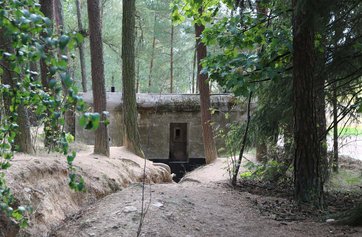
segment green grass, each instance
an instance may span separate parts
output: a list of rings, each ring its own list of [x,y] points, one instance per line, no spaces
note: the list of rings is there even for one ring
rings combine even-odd
[[[330,179],[327,183],[327,189],[337,190],[341,191],[343,190],[348,191],[353,190],[357,188],[362,186],[362,172],[359,170],[340,169],[338,173],[332,173]]]
[[[343,128],[344,129],[340,128],[338,129],[338,133],[342,136],[355,136],[362,135],[362,127],[360,126],[355,126],[351,127],[347,126]]]

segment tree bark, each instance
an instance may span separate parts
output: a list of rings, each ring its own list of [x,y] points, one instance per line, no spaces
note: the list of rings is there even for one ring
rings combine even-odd
[[[16,124],[19,126],[17,131],[14,143],[18,147],[18,151],[23,152],[28,154],[32,154],[34,152],[33,147],[31,136],[30,124],[29,119],[28,112],[25,106],[21,103],[15,105],[17,108]],[[1,62],[5,67],[4,71],[1,78],[1,83],[4,84],[10,85],[11,89],[12,89],[13,93],[17,94],[15,87],[16,81],[14,73],[10,71],[10,64],[6,61]],[[13,113],[11,113],[10,106],[15,106],[10,97],[3,97],[5,108],[6,114],[10,120],[13,116]],[[4,43],[3,48],[5,51],[12,52],[11,41],[7,39],[4,33],[0,29],[0,42]],[[10,124],[13,121],[9,121]]]
[[[295,126],[294,131],[295,149],[294,172],[295,197],[299,203],[307,202],[319,207],[322,203],[323,186],[321,181],[320,172],[320,144],[319,140],[316,113],[314,78],[315,61],[314,42],[313,11],[311,7],[311,0],[305,1],[301,4],[301,0],[293,0],[294,11],[293,20],[293,81],[294,103],[294,122]]]
[[[235,166],[235,170],[233,170],[232,181],[232,185],[235,186],[236,186],[238,176],[241,163],[246,145],[246,142],[248,134],[249,127],[251,119],[251,113],[250,115],[251,110],[251,106],[252,92],[249,93],[247,112],[247,116],[246,127],[243,136],[240,150],[238,159],[236,162]]]
[[[334,172],[338,172],[339,161],[338,160],[339,156],[338,139],[338,109],[337,105],[338,105],[336,84],[335,82],[332,89],[333,91],[332,97],[333,111],[333,154],[332,167]]]
[[[217,157],[217,154],[214,139],[212,127],[210,123],[211,122],[210,101],[210,96],[208,78],[206,74],[201,73],[202,69],[201,60],[207,56],[207,49],[205,44],[201,42],[201,36],[205,28],[204,25],[195,24],[195,29],[197,48],[197,62],[198,66],[197,72],[197,76],[199,84],[200,96],[201,118],[202,127],[203,133],[203,138],[205,157],[206,164],[212,163]]]
[[[53,21],[54,17],[53,10],[54,12],[54,0],[39,0],[39,2],[41,5],[40,10],[44,15],[46,17]],[[44,88],[48,88],[48,80],[49,82],[48,73],[48,68],[44,60],[42,59],[41,58],[40,63],[41,81]],[[46,47],[45,50],[47,50]]]
[[[174,74],[173,70],[174,62],[174,51],[173,47],[174,43],[174,26],[172,22],[171,24],[171,32],[170,49],[170,92],[172,95],[173,91]]]
[[[86,68],[84,52],[84,44],[82,41],[78,46],[80,61],[81,71],[81,75],[82,81],[81,81],[83,92],[87,92],[87,85],[86,72]],[[76,0],[77,18],[78,27],[78,31],[83,34],[84,34],[84,30],[83,28],[81,11],[82,9],[81,0]]]
[[[61,36],[64,32],[64,24],[63,9],[61,0],[54,0],[54,18],[55,18],[57,34]],[[74,108],[70,108],[64,113],[65,123],[64,128],[65,132],[69,133],[75,136],[75,115]],[[60,57],[64,54],[68,56],[69,59],[68,51],[67,49],[63,50],[59,49],[58,53]],[[68,88],[66,88],[64,84],[63,87],[63,92],[64,96],[67,96],[68,92]],[[68,74],[70,74],[70,71],[68,65],[66,69]]]
[[[195,78],[196,64],[197,60],[196,56],[197,52],[197,44],[195,44],[194,54],[193,59],[192,76],[192,93],[197,93],[198,89],[198,82],[196,77],[196,85],[195,82]]]
[[[154,60],[155,49],[156,41],[156,32],[155,34],[156,24],[157,16],[155,12],[154,21],[154,33],[153,37],[152,46],[151,58],[149,70],[148,87],[148,93],[152,92],[151,91],[152,81],[152,76]]]
[[[135,35],[136,31],[135,26],[135,12],[136,14],[135,0],[123,0],[123,8],[122,31],[122,72],[123,94],[123,111],[124,133],[124,137],[123,141],[125,147],[134,153],[139,156],[144,157],[141,147],[139,134],[138,130],[137,119],[138,112],[137,111],[136,97],[135,86]]]
[[[91,65],[92,81],[94,112],[99,113],[103,121],[105,118],[104,111],[106,111],[106,103],[107,105],[106,96],[105,86],[104,69],[103,48],[102,39],[102,27],[100,13],[100,0],[87,0],[90,37]],[[103,123],[100,123],[99,127],[95,130],[95,140],[94,153],[109,156],[109,139],[107,126]]]
[[[256,147],[256,161],[261,162],[266,162],[267,148],[267,146],[265,142],[257,142]]]
[[[51,27],[53,30],[54,12],[54,0],[38,0],[41,5],[40,10],[44,15],[46,17],[50,19],[52,23]],[[46,63],[45,59],[41,59],[40,62],[40,68],[42,87],[43,85],[44,90],[49,92],[49,81],[50,77],[49,73],[49,69]],[[55,147],[53,136],[54,136],[54,132],[50,127],[49,121],[45,121],[44,128],[44,132],[45,136],[44,141],[44,146],[49,149],[51,149]],[[43,51],[48,52],[49,49],[46,45]],[[48,115],[51,112],[47,111]]]

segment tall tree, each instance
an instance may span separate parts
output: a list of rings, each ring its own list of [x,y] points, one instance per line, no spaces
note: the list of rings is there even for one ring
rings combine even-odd
[[[48,18],[52,21],[54,18],[53,19],[54,13],[54,0],[39,0],[39,2],[41,5],[40,9],[44,16]],[[40,68],[42,85],[47,88],[48,86],[48,69],[44,59],[43,58],[40,62]]]
[[[102,38],[102,26],[100,14],[100,0],[87,0],[90,37],[91,65],[92,80],[93,98],[94,112],[100,113],[102,121],[106,119],[106,104],[107,106],[106,97],[105,85],[104,70],[103,49]],[[94,153],[109,156],[110,149],[109,146],[109,139],[107,127],[104,123],[100,123],[99,127],[95,130],[95,140]]]
[[[124,134],[123,142],[125,147],[136,154],[143,157],[144,156],[141,147],[139,134],[138,130],[137,119],[137,107],[136,103],[135,80],[135,36],[136,32],[135,25],[135,15],[136,13],[135,0],[123,0],[123,7],[122,30],[122,72],[123,94],[123,112]]]
[[[50,30],[53,30],[54,10],[54,0],[38,0],[41,5],[40,9],[44,16],[50,19],[51,23]],[[54,139],[53,139],[57,129],[48,122],[50,121],[45,121],[44,128],[44,132],[45,136],[44,141],[44,146],[50,149],[54,148],[55,144],[54,143]],[[51,76],[49,70],[48,66],[46,62],[47,58],[42,58],[40,61],[40,66],[41,80],[43,88],[47,91],[49,91],[49,81]],[[46,44],[45,48],[45,52],[48,52],[49,48]],[[47,111],[49,117],[51,112]],[[46,35],[46,33],[43,33],[44,38]]]
[[[18,130],[15,137],[15,143],[18,147],[18,151],[30,154],[33,153],[33,149],[28,111],[24,105],[22,99],[18,105],[13,102],[17,100],[13,100],[9,97],[5,96],[3,97],[6,113],[6,115],[12,118],[11,106],[17,108],[18,115],[14,117],[16,117],[16,122],[18,126]],[[14,72],[10,71],[10,67],[8,62],[4,60],[1,64],[5,69],[1,77],[1,83],[3,84],[10,85],[14,98],[17,92],[16,89],[16,84],[17,80],[20,80],[20,75],[16,75]],[[14,53],[13,52],[9,38],[5,36],[5,33],[0,29],[0,41],[3,45],[1,46],[4,52]]]
[[[81,81],[83,92],[87,92],[87,85],[86,72],[86,68],[84,52],[84,44],[82,41],[78,46],[79,51],[79,55],[81,74],[82,81]],[[82,9],[81,0],[76,0],[77,18],[78,27],[78,31],[84,34],[84,30],[82,22]]]
[[[338,106],[337,93],[336,83],[334,83],[332,87],[332,96],[333,124],[333,154],[332,167],[334,172],[338,172],[339,149],[338,144],[338,109],[337,104]]]
[[[294,101],[294,122],[295,126],[294,131],[295,149],[294,172],[295,193],[296,199],[300,202],[308,202],[320,207],[322,200],[323,187],[320,174],[320,160],[321,156],[320,149],[320,144],[318,134],[318,124],[316,116],[315,87],[314,83],[315,63],[316,62],[314,45],[315,35],[314,25],[315,15],[313,7],[317,1],[307,0],[293,0],[293,79]]]
[[[174,68],[173,70],[174,64],[174,26],[172,22],[171,25],[170,42],[170,91],[171,95],[173,93],[174,75]]]
[[[54,0],[54,17],[56,25],[56,31],[59,36],[63,34],[64,32],[64,25],[63,8],[62,1],[60,0]],[[75,108],[73,106],[72,108],[68,108],[64,115],[65,119],[65,123],[64,128],[66,132],[71,134],[75,137],[75,111],[74,113]],[[69,59],[68,51],[66,48],[64,49],[59,49],[59,57],[61,57],[65,56]],[[68,91],[64,84],[63,85],[63,92],[64,96],[68,96]],[[67,73],[70,74],[69,66],[67,66]]]
[[[150,93],[151,91],[152,82],[152,78],[154,62],[154,58],[156,42],[156,28],[157,16],[155,12],[154,15],[154,30],[153,34],[152,47],[150,63],[149,69],[148,82],[148,88],[147,92]]]
[[[198,89],[198,82],[196,77],[196,80],[195,79],[196,64],[197,60],[196,58],[197,52],[196,47],[197,49],[197,42],[193,51],[192,71],[192,94],[197,93]],[[194,82],[196,81],[196,83]]]
[[[217,158],[217,154],[214,139],[213,132],[211,124],[210,99],[210,93],[208,79],[207,74],[202,73],[202,67],[201,62],[207,55],[207,49],[205,44],[201,40],[201,36],[205,28],[203,24],[199,23],[195,23],[195,27],[197,58],[197,65],[198,63],[197,72],[197,79],[199,83],[200,99],[201,115],[201,119],[203,135],[203,142],[204,146],[205,158],[207,164],[211,163]],[[200,9],[200,16],[202,13],[202,9]]]

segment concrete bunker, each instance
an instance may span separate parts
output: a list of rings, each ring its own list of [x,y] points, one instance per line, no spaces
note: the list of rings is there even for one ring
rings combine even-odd
[[[202,132],[199,94],[137,94],[138,122],[142,148],[145,154],[147,159],[156,162],[161,162],[169,165],[178,178],[182,176],[186,172],[194,169],[205,163],[205,159]],[[237,105],[233,96],[229,94],[217,94],[211,96],[211,106],[213,110],[212,123],[216,126],[227,130],[227,124],[232,121],[245,119],[246,106]],[[122,94],[118,92],[107,92],[107,110],[110,116],[109,133],[112,146],[122,146],[123,142],[122,111]],[[77,139],[88,144],[92,145],[94,141],[94,133],[80,128],[77,122],[76,133]],[[91,107],[93,103],[91,91],[83,94],[83,98]],[[225,146],[223,140],[216,137],[216,145],[218,149]],[[224,116],[228,112],[228,119]]]

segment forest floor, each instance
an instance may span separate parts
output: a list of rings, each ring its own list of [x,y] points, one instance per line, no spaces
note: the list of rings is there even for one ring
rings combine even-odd
[[[251,184],[247,182],[241,183],[239,187],[234,189],[228,185],[228,177],[225,167],[225,159],[218,159],[215,163],[198,169],[186,175],[182,181],[177,183],[146,185],[144,191],[146,215],[144,219],[140,236],[158,236],[162,237],[171,236],[177,237],[182,236],[188,237],[235,236],[320,236],[362,236],[362,228],[335,225],[325,220],[329,219],[324,212],[318,212],[307,207],[301,209],[293,202],[288,188],[282,186],[271,188],[266,185],[255,183]],[[139,184],[134,184],[127,188],[105,197],[71,217],[66,219],[61,226],[54,230],[51,236],[67,237],[72,236],[94,236],[109,237],[120,236],[125,237],[137,235],[141,217],[142,196],[143,186]],[[353,205],[354,197],[341,197],[334,194],[326,197],[327,211],[331,213],[349,205]]]

